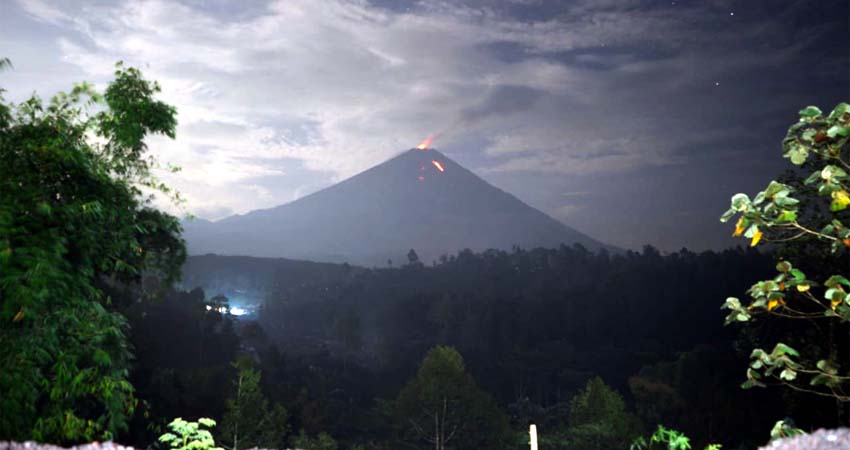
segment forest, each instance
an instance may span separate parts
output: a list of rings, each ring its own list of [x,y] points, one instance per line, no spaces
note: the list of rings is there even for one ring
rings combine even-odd
[[[686,249],[664,253],[648,245],[640,251],[592,252],[579,245],[477,252],[465,250],[424,263],[411,248],[406,263],[378,267],[211,255],[187,257],[179,219],[154,207],[151,191],[179,200],[179,195],[154,176],[158,164],[148,156],[146,139],[153,134],[174,138],[176,109],[157,98],[160,86],[120,63],[103,94],[85,83],[46,102],[35,96],[21,104],[0,104],[0,439],[68,444],[111,439],[137,447],[190,448],[420,449],[526,448],[529,423],[538,426],[541,449],[679,448],[755,448],[773,439],[849,423],[848,365],[849,281],[838,273],[845,267],[850,230],[842,221],[850,201],[846,155],[850,130],[850,106],[843,103],[830,112],[805,107],[783,141],[784,155],[795,169],[778,175],[758,196],[735,195],[721,221],[737,220],[730,232],[745,239],[746,246],[696,253]],[[212,284],[262,288],[264,299],[255,314],[236,316],[227,296],[197,287]]]

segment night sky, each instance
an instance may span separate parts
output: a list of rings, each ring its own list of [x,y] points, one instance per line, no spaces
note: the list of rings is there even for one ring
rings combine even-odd
[[[183,172],[163,177],[187,198],[185,211],[210,219],[286,203],[351,176],[420,143],[427,135],[438,132],[434,147],[502,189],[596,239],[629,249],[651,244],[663,250],[723,248],[736,243],[718,219],[734,192],[754,193],[788,165],[781,157],[780,141],[800,108],[813,103],[826,110],[850,98],[850,6],[847,0],[634,1],[630,0],[417,2],[309,0],[259,1],[70,1],[0,0],[0,57],[10,57],[15,68],[0,73],[6,98],[20,102],[35,90],[45,97],[84,79],[104,88],[118,59],[142,68],[146,76],[162,83],[162,98],[179,108],[178,140],[151,139],[151,148],[162,161],[183,166]]]

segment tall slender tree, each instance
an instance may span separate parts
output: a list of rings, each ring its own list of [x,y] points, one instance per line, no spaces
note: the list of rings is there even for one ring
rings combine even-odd
[[[279,404],[270,407],[261,389],[260,383],[261,375],[259,371],[254,369],[249,358],[241,357],[233,365],[237,372],[236,376],[233,382],[233,392],[231,397],[227,402],[227,410],[221,424],[220,436],[219,440],[228,450],[237,450],[241,448],[281,448],[288,429],[287,421],[288,414],[285,408]]]
[[[431,350],[424,359],[415,378],[404,387],[396,400],[394,413],[404,440],[418,448],[431,448],[435,450],[446,450],[454,448],[495,448],[501,444],[507,430],[507,420],[491,397],[477,387],[473,379],[466,371],[462,356],[455,349],[445,346],[438,346]]]

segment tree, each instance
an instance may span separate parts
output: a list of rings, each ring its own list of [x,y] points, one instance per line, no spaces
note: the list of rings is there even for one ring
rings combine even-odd
[[[281,448],[287,429],[288,413],[282,405],[276,404],[270,408],[269,403],[263,394],[260,385],[261,373],[252,368],[250,359],[243,357],[234,362],[233,367],[237,369],[237,375],[233,383],[233,395],[227,402],[227,410],[222,421],[220,442],[227,448],[231,450],[237,450],[241,448]]]
[[[570,425],[567,434],[569,443],[569,448],[581,450],[595,450],[619,448],[626,448],[633,437],[638,434],[640,428],[636,418],[626,411],[623,399],[618,393],[604,383],[600,377],[595,377],[589,380],[584,390],[580,391],[571,401],[570,406],[569,421]]]
[[[192,422],[186,421],[181,418],[175,418],[168,426],[171,431],[163,434],[158,439],[159,442],[168,445],[170,450],[224,450],[220,447],[216,447],[213,437],[211,432],[203,427],[209,428],[213,427],[217,424],[214,420],[207,418],[201,418],[196,422]]]
[[[828,273],[815,277],[808,277],[802,269],[809,271],[814,262],[801,253],[796,261],[780,260],[776,266],[777,274],[774,278],[757,282],[747,292],[750,299],[745,303],[735,297],[728,298],[723,307],[730,310],[725,323],[749,322],[762,315],[797,320],[796,330],[815,322],[838,338],[827,341],[819,348],[809,348],[809,353],[802,353],[783,342],[777,342],[770,352],[760,348],[753,349],[744,387],[765,386],[769,383],[784,385],[794,390],[831,398],[843,403],[850,402],[850,376],[845,375],[850,367],[846,343],[850,321],[850,298],[847,294],[850,283],[846,277],[846,268],[835,267],[840,263],[837,257],[845,255],[850,244],[850,226],[846,211],[850,203],[850,182],[848,156],[850,149],[850,105],[841,102],[826,117],[818,107],[810,106],[800,111],[800,121],[790,127],[783,143],[783,156],[796,166],[809,174],[800,189],[774,180],[753,198],[741,193],[732,196],[730,209],[720,218],[724,222],[739,216],[733,235],[748,237],[753,247],[763,240],[783,246],[798,242],[816,247],[821,254],[832,253],[835,257]]]
[[[142,187],[172,195],[150,172],[157,162],[146,155],[145,137],[153,133],[174,137],[176,123],[174,107],[154,99],[160,87],[144,79],[138,70],[119,65],[103,97],[86,84],[76,86],[68,93],[60,93],[45,105],[37,96],[17,105],[0,100],[0,309],[0,438],[61,442],[111,438],[125,428],[136,403],[128,377],[131,355],[127,340],[125,318],[112,310],[111,300],[100,288],[104,282],[138,282],[142,273],[156,274],[167,282],[175,280],[186,254],[178,219],[153,208]],[[98,113],[87,112],[90,106],[97,106]]]
[[[415,250],[411,248],[408,253],[407,255],[408,263],[410,266],[414,266],[421,265],[421,263],[418,255]]]
[[[507,420],[489,395],[479,389],[470,375],[466,372],[462,356],[454,348],[439,345],[428,352],[421,364],[416,377],[403,388],[395,402],[395,417],[402,432],[402,438],[418,448],[432,448],[436,450],[455,448],[492,448],[499,445],[507,430]]]

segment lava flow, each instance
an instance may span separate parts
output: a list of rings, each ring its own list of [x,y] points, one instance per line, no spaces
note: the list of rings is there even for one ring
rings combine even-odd
[[[441,163],[440,162],[436,160],[432,160],[432,164],[441,172],[445,172],[445,170]]]

